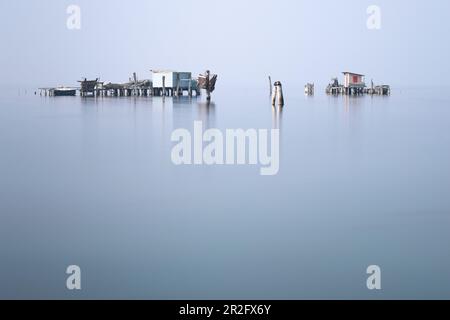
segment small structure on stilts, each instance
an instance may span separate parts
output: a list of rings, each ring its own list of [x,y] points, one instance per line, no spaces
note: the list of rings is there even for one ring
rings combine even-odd
[[[305,95],[311,96],[314,95],[314,90],[315,86],[314,83],[307,83],[305,86]]]
[[[365,75],[349,72],[343,72],[344,76],[344,94],[349,95],[359,95],[363,94],[366,87],[365,80]]]
[[[371,87],[369,88],[366,87],[365,79],[365,75],[349,72],[343,72],[344,76],[344,84],[339,84],[338,78],[333,78],[331,83],[327,86],[326,91],[327,94],[334,95],[344,94],[345,95],[361,95],[365,94],[380,95],[390,95],[390,85],[374,86],[373,81],[371,81]]]
[[[373,80],[371,80],[371,88],[367,89],[367,93],[373,95],[390,95],[391,91],[390,86],[388,85],[379,85],[375,86]]]
[[[39,88],[40,96],[75,96],[78,89],[78,88],[62,86],[58,86],[60,87],[43,88]]]
[[[200,89],[196,80],[192,79],[192,72],[182,72],[163,70],[152,70],[152,78],[153,82],[152,87],[152,94],[155,96],[183,96],[186,91],[188,96],[192,97],[194,92],[196,96],[200,96]]]
[[[111,83],[103,84],[98,90],[98,95],[103,96],[113,96],[117,97],[126,96],[147,96],[152,95],[152,82],[149,80],[138,80],[136,72],[132,74],[134,75],[129,79],[129,82],[121,84],[117,83]]]
[[[85,77],[83,81],[77,81],[79,82],[81,87],[80,90],[80,96],[85,97],[90,96],[95,97],[95,96],[97,92],[96,90],[104,84],[98,81],[100,80],[97,78],[94,80],[87,80]]]
[[[329,83],[326,89],[326,93],[329,94],[333,95],[342,94],[344,91],[344,87],[340,84],[339,83],[338,78],[332,78],[331,81],[330,85]]]

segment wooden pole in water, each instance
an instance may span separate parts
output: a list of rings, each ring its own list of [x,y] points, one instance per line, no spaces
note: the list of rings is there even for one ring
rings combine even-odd
[[[278,105],[281,107],[285,106],[284,105],[284,98],[283,93],[282,86],[281,82],[279,82],[278,95]]]
[[[281,82],[278,81],[274,83],[274,88],[272,96],[272,104],[274,107],[277,103],[279,105],[277,106],[283,107],[284,105],[284,99]]]
[[[180,75],[177,71],[177,77],[176,75],[177,83],[176,90],[176,94],[177,98],[179,96],[180,84]]]
[[[162,95],[165,96],[166,96],[165,80],[165,76],[163,76],[162,79],[163,90]]]
[[[137,95],[138,95],[138,92],[135,91],[139,90],[137,88],[137,76],[136,72],[133,72],[134,88],[134,93],[132,94]]]
[[[273,92],[272,81],[270,74],[268,78],[269,78],[270,95],[271,97]]]
[[[278,88],[276,85],[273,89],[272,96],[272,106],[275,106],[276,104],[276,100]]]
[[[188,87],[188,93],[189,97],[192,97],[192,77],[190,77]]]
[[[211,100],[210,85],[210,72],[208,69],[206,72],[206,86],[207,100],[209,101]]]

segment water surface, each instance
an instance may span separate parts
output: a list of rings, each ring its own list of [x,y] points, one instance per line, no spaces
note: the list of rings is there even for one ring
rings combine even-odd
[[[273,111],[266,90],[257,88],[238,93],[230,88],[218,88],[209,106],[202,99],[120,98],[41,97],[25,91],[2,92],[0,107],[0,298],[64,298],[235,299],[450,298],[450,169],[450,99],[438,90],[394,89],[391,97],[327,97],[319,91],[315,97],[305,97],[293,88],[286,88],[286,106],[281,114]],[[281,132],[280,172],[272,177],[259,176],[259,166],[173,166],[170,157],[170,133],[177,128],[192,129],[194,120],[202,120],[206,128],[279,128]],[[82,268],[82,291],[72,293],[65,288],[65,268],[73,263]],[[374,292],[366,289],[366,267],[374,264],[382,268],[382,291]]]

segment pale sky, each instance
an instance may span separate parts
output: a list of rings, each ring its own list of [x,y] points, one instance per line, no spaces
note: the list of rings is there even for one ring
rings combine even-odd
[[[38,0],[0,1],[0,36],[3,41],[0,58],[1,84],[37,86],[76,85],[76,81],[83,77],[93,78],[98,77],[105,81],[125,82],[134,70],[140,79],[150,78],[150,69],[174,69],[198,73],[208,68],[220,76],[220,84],[227,85],[235,83],[248,86],[267,85],[267,74],[282,81],[301,86],[308,81],[326,85],[332,76],[340,76],[341,71],[352,71],[365,74],[376,81],[393,85],[450,84],[450,45],[448,39],[450,32],[450,0],[421,1],[417,0],[346,0],[342,1],[326,0],[311,1],[287,0],[222,1],[200,0],[107,0]],[[81,7],[81,30],[69,30],[66,25],[68,15],[65,10],[71,3]],[[381,30],[369,30],[366,25],[369,15],[365,12],[370,5],[378,5],[381,10]]]

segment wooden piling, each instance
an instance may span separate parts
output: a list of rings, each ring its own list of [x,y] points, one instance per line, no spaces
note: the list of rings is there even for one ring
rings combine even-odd
[[[189,97],[192,97],[192,77],[190,77],[188,87],[188,93]]]
[[[269,80],[270,95],[271,97],[273,93],[272,80],[270,75],[268,76]]]
[[[279,85],[278,88],[279,86],[278,97],[278,105],[281,107],[285,106],[284,105],[284,99],[282,85],[279,81]]]
[[[277,103],[279,107],[283,107],[284,105],[284,98],[283,94],[282,85],[280,81],[278,81],[274,83],[274,87],[272,97],[272,104],[274,107]]]
[[[180,91],[179,93],[180,87],[180,75],[177,71],[176,76],[176,92],[175,96],[177,96],[178,98]]]
[[[272,106],[275,106],[276,104],[276,100],[278,91],[278,87],[275,85],[272,92]]]
[[[206,72],[206,88],[207,100],[209,101],[211,100],[210,83],[210,72],[208,69]]]

